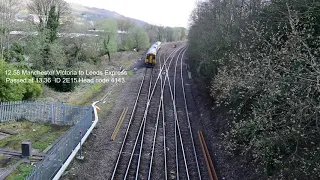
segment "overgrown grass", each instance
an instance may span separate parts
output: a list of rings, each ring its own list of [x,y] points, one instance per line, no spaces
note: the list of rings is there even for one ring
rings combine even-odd
[[[14,164],[19,161],[19,158],[17,157],[13,157],[15,156],[9,157],[9,158],[3,155],[0,155],[0,168],[6,168]]]
[[[4,179],[7,180],[24,180],[32,170],[33,168],[34,167],[30,165],[25,163],[20,164],[11,174],[10,174]]]
[[[105,62],[100,65],[101,66],[96,68],[101,70],[110,69],[119,69],[117,68],[121,66],[126,67],[128,75],[124,78],[129,78],[133,76],[134,76],[134,72],[132,70],[128,70],[128,69],[135,61],[140,55],[139,53],[135,53],[129,52],[131,53],[118,53],[115,58],[110,62]],[[84,105],[92,102],[90,101],[102,91],[102,87],[105,86],[107,90],[107,87],[112,83],[107,84],[101,83],[97,83],[88,88],[83,88],[82,90],[86,92],[78,94],[82,97],[80,98],[76,98],[69,102],[71,104],[80,105]],[[102,68],[100,67],[107,67],[107,68],[100,69]]]
[[[116,101],[118,97],[119,99],[119,94],[121,90],[121,86],[117,86],[110,95],[109,95],[107,100],[106,103],[99,103],[97,104],[98,106],[101,110],[99,113],[99,117],[106,117],[110,112],[111,111],[112,111],[114,104]]]
[[[104,84],[102,83],[98,83],[93,85],[81,96],[81,98],[76,99],[72,102],[71,103],[71,104],[82,105],[86,104],[90,98],[91,98],[96,94],[100,92]]]
[[[128,72],[127,70],[128,76],[129,77],[135,76],[134,75],[135,73],[131,70],[129,70]]]
[[[141,54],[141,52],[117,52],[112,59],[112,62],[108,64],[110,65],[111,63],[113,66],[117,66],[119,67],[121,66],[127,69],[128,70],[136,60],[140,58]]]
[[[48,101],[53,102],[51,101],[77,105],[86,105],[91,104],[93,99],[103,92],[101,88],[106,89],[113,83],[99,84],[101,85],[94,84],[90,84],[80,83],[73,92],[57,92],[52,89],[48,87],[44,86],[44,90],[42,96],[38,100],[44,101]],[[103,59],[95,65],[88,63],[81,63],[80,69],[84,70],[93,71],[97,71],[99,70],[103,72],[106,70],[110,70],[115,71],[119,70],[121,66],[125,68],[129,75],[124,77],[126,80],[131,77],[134,76],[134,72],[130,70],[130,67],[138,60],[142,53],[134,52],[120,52],[113,55],[110,63],[107,59]],[[111,78],[110,76],[108,77],[96,76],[98,77],[89,76],[92,78]],[[123,77],[119,77],[120,78],[124,78]],[[113,78],[119,78],[116,77]]]
[[[0,131],[6,132],[11,134],[13,134],[1,140],[0,141],[0,148],[8,148],[17,150],[21,150],[21,142],[25,141],[29,141],[32,143],[32,147],[39,150],[41,152],[51,144],[69,128],[68,126],[63,126],[44,124],[28,122],[29,121],[20,121],[18,122],[9,122],[0,124]]]

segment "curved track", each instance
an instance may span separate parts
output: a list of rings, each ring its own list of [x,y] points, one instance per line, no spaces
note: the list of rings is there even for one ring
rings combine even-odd
[[[188,47],[181,45],[175,49],[165,46],[159,51],[157,58],[157,66],[151,69],[145,69],[145,73],[140,85],[140,87],[121,146],[118,156],[113,169],[111,179],[193,179],[202,179],[201,172],[199,165],[197,152],[192,131],[187,104],[183,79],[183,62],[184,53]]]

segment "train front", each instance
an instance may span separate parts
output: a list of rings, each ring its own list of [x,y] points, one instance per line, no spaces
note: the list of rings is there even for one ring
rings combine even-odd
[[[145,62],[146,67],[154,67],[156,63],[156,55],[157,47],[153,45],[154,46],[151,46],[147,52]]]

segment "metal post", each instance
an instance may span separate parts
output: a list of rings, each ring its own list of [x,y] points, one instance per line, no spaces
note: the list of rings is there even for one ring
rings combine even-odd
[[[82,156],[82,146],[81,142],[82,138],[82,130],[80,130],[80,144],[79,155],[77,159],[82,160],[84,159],[84,156]]]

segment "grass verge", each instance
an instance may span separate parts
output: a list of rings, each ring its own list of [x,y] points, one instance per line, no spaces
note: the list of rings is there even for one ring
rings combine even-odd
[[[19,158],[12,156],[6,156],[1,154],[0,157],[0,168],[5,168],[9,167],[19,161]]]
[[[21,164],[4,179],[7,180],[25,180],[25,179],[32,170],[33,168],[34,167],[30,165],[25,163],[23,163]]]
[[[0,148],[8,148],[21,151],[21,142],[28,141],[32,143],[32,147],[42,152],[46,148],[65,132],[70,126],[62,126],[45,124],[35,123],[27,121],[20,121],[16,122],[8,122],[0,124],[0,131],[13,134],[1,140],[0,141]]]
[[[83,105],[87,103],[89,99],[91,99],[95,94],[99,93],[104,85],[103,83],[98,83],[93,85],[92,85],[89,90],[86,91],[81,97],[81,98],[76,99],[72,102],[70,103],[72,104],[79,105]]]

